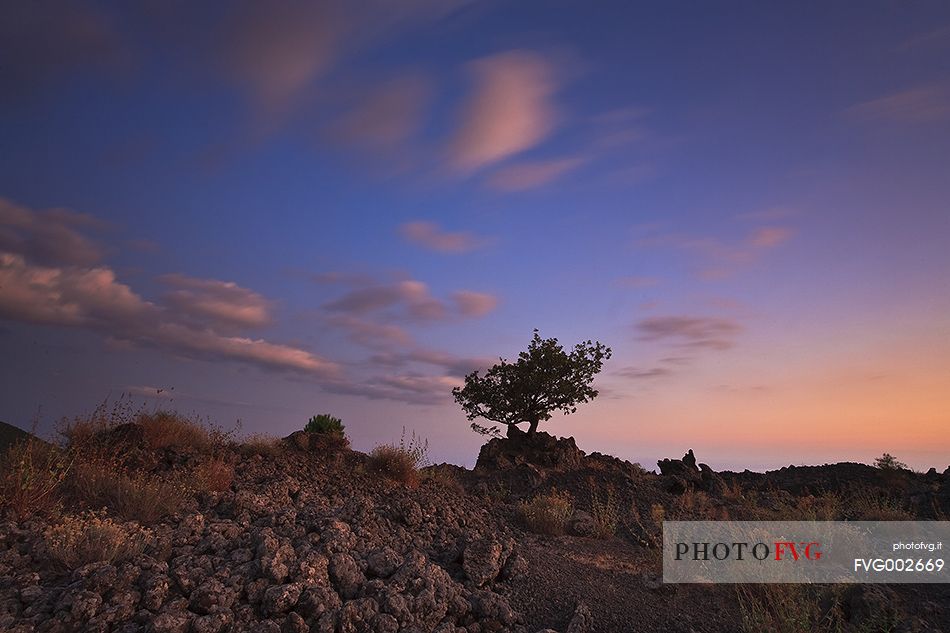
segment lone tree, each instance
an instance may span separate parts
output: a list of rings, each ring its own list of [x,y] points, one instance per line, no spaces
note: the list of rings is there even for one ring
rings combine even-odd
[[[516,362],[512,363],[502,359],[480,376],[477,370],[466,376],[464,387],[455,387],[452,394],[465,412],[468,419],[482,418],[507,425],[509,438],[515,433],[519,424],[528,422],[528,435],[535,434],[539,422],[550,419],[554,411],[561,410],[564,414],[575,413],[577,404],[587,402],[598,396],[598,391],[591,386],[595,375],[600,372],[604,361],[611,357],[611,349],[598,342],[593,343],[589,340],[576,345],[571,353],[566,353],[556,338],[542,339],[536,329],[527,351],[520,353]],[[472,429],[483,434],[498,434],[497,427],[483,427],[473,422]]]

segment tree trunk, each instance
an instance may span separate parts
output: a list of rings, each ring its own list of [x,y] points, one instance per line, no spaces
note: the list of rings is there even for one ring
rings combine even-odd
[[[540,421],[536,419],[530,421],[530,425],[528,430],[528,434],[530,435],[534,435],[536,433],[539,422]]]

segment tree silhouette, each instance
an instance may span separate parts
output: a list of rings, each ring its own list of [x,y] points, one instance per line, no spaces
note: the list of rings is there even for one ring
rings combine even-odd
[[[542,339],[535,328],[533,338],[526,351],[521,352],[514,364],[502,359],[480,376],[477,370],[466,376],[464,387],[453,388],[453,395],[471,421],[480,418],[507,425],[509,437],[520,423],[529,423],[528,434],[535,434],[539,422],[551,419],[553,411],[562,411],[565,415],[576,411],[577,404],[588,402],[600,393],[591,386],[595,375],[600,372],[604,361],[611,357],[611,349],[598,342],[587,341],[577,344],[570,353],[566,353],[556,338]],[[473,423],[472,427],[476,432],[497,434],[497,427],[486,427]]]

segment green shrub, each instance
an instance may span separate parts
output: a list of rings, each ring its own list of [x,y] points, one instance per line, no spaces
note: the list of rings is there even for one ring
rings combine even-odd
[[[344,426],[341,419],[335,417],[329,414],[319,414],[311,417],[304,429],[307,433],[313,433],[335,435],[344,435]]]

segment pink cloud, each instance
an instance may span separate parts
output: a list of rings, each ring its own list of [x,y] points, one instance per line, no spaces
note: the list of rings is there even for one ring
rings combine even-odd
[[[463,290],[453,293],[454,308],[444,301],[433,296],[425,283],[415,280],[403,280],[386,284],[378,283],[353,289],[336,299],[324,304],[324,308],[331,313],[346,314],[365,318],[370,316],[402,319],[418,323],[447,320],[455,316],[470,317],[483,315],[495,305],[488,305],[493,301],[497,302],[493,297],[476,292]]]
[[[659,233],[638,238],[636,244],[643,247],[668,247],[693,253],[702,261],[698,273],[700,278],[706,280],[719,280],[730,276],[743,266],[748,266],[763,256],[764,252],[783,243],[795,235],[795,230],[789,227],[777,226],[764,226],[753,230],[751,234],[743,240],[725,241],[717,237],[709,237]]]
[[[286,345],[272,343],[265,340],[240,337],[222,336],[211,330],[199,330],[176,323],[161,323],[154,334],[145,337],[144,342],[152,342],[178,350],[189,355],[196,355],[201,358],[215,358],[225,360],[237,360],[264,367],[281,370],[294,370],[327,378],[338,376],[341,370],[336,363],[319,357],[305,350]]]
[[[107,268],[77,269],[36,266],[28,263],[22,256],[9,253],[0,253],[0,287],[4,288],[0,296],[0,316],[22,321],[55,325],[84,326],[104,325],[136,318],[152,311],[155,307],[139,297],[127,286],[116,282],[114,272]]]
[[[163,275],[160,280],[173,289],[165,295],[165,302],[171,307],[183,313],[212,321],[219,324],[246,327],[257,327],[266,325],[271,322],[270,303],[264,297],[253,291],[239,286],[235,283],[208,279],[198,279],[176,274]]]
[[[453,232],[443,231],[436,223],[417,221],[404,224],[400,227],[400,231],[405,238],[428,249],[444,253],[462,253],[469,252],[478,248],[486,242],[470,233],[464,232]]]
[[[411,344],[411,336],[402,328],[393,324],[383,323],[378,323],[350,315],[342,314],[337,314],[327,317],[327,323],[344,331],[349,339],[366,347],[375,348],[385,348],[393,345],[404,346]]]
[[[346,142],[375,147],[392,147],[405,142],[420,128],[432,90],[429,79],[420,73],[411,73],[388,81],[364,96],[337,121],[334,127],[334,133]]]
[[[780,245],[789,239],[794,235],[794,231],[788,227],[773,226],[769,227],[762,227],[755,230],[749,238],[749,244],[757,248],[771,248]]]
[[[461,113],[461,124],[450,146],[451,161],[459,171],[470,172],[535,146],[547,137],[554,128],[556,117],[554,109],[550,101],[557,87],[554,70],[550,64],[537,54],[518,49],[478,60],[469,65],[475,86]]]
[[[79,230],[83,228],[99,228],[103,224],[88,215],[64,209],[33,210],[0,197],[0,250],[19,254],[34,262],[53,265],[63,264],[88,266],[98,262],[104,255],[103,249]]]
[[[331,361],[319,357],[305,350],[264,340],[224,335],[215,330],[212,323],[182,320],[178,311],[143,299],[128,286],[118,282],[114,273],[110,268],[48,267],[29,264],[21,255],[0,253],[0,317],[31,323],[79,327],[106,333],[111,339],[154,348],[198,359],[235,360],[270,369],[297,371],[325,378],[337,376],[340,368]]]
[[[673,315],[647,318],[637,322],[636,327],[641,332],[640,339],[647,341],[672,340],[680,342],[686,347],[724,350],[734,346],[736,336],[742,331],[742,327],[734,321],[728,319],[708,317],[680,316]]]
[[[565,174],[575,169],[584,163],[584,159],[575,158],[557,160],[528,162],[512,165],[501,169],[492,174],[488,181],[489,186],[496,190],[512,192],[535,188],[550,183]]]
[[[659,285],[660,280],[654,277],[642,276],[627,276],[617,280],[617,284],[623,287],[632,288],[645,288]]]
[[[481,317],[493,311],[498,306],[498,300],[495,296],[485,293],[464,290],[453,293],[452,297],[456,304],[459,313],[464,316],[469,317]]]
[[[857,104],[847,109],[846,114],[857,118],[870,120],[881,119],[907,123],[927,123],[950,119],[950,83],[939,82],[897,92]]]
[[[219,66],[230,79],[246,89],[260,108],[272,115],[280,113],[315,79],[327,70],[339,55],[344,25],[335,3],[309,3],[305,2],[269,3],[245,2],[238,4],[227,13],[220,32],[217,51]]]

